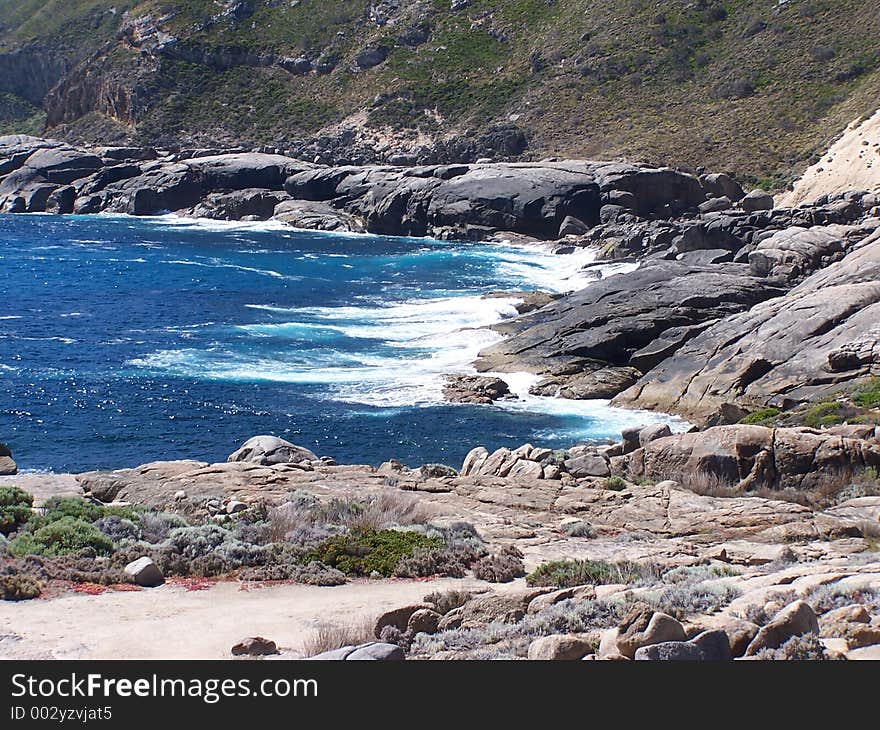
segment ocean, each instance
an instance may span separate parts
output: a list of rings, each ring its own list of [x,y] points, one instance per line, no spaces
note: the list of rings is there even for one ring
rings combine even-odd
[[[393,457],[411,466],[438,461],[458,467],[472,446],[515,447],[525,442],[557,448],[619,436],[621,428],[666,417],[611,408],[606,401],[571,401],[527,395],[533,375],[505,376],[521,399],[480,406],[443,403],[441,391],[445,374],[467,371],[480,349],[500,339],[488,326],[514,314],[515,298],[484,298],[487,292],[537,290],[563,292],[588,286],[593,277],[580,270],[595,255],[588,250],[560,256],[543,247],[310,232],[271,223],[227,223],[163,217],[0,215],[0,440],[8,443],[21,470],[65,472],[128,467],[155,460],[179,459],[222,460],[251,435],[274,434],[345,463],[376,464]],[[604,266],[604,275],[613,275],[629,265]]]

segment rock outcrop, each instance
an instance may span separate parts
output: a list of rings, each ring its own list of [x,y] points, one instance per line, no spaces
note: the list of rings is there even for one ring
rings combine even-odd
[[[738,420],[748,411],[767,406],[787,408],[836,393],[843,384],[880,372],[880,259],[880,230],[849,246],[850,250],[838,261],[818,270],[786,293],[709,325],[614,401],[618,405],[676,412],[700,424],[723,423]],[[808,255],[798,254],[798,268],[811,265],[819,251],[838,249],[837,256],[848,246],[840,239],[833,245],[812,235]]]
[[[509,164],[495,163],[417,166],[356,166],[326,167],[270,152],[232,152],[221,154],[208,150],[191,154],[158,154],[151,150],[130,150],[111,154],[102,149],[81,149],[64,143],[21,136],[0,137],[0,212],[86,212],[112,211],[146,216],[168,211],[199,216],[235,219],[264,219],[274,216],[298,226],[332,230],[364,230],[377,234],[454,236],[481,239],[501,230],[552,240],[578,220],[579,232],[599,223],[602,206],[611,204],[637,218],[670,218],[695,209],[708,195],[698,178],[675,170],[626,164],[577,161]]]

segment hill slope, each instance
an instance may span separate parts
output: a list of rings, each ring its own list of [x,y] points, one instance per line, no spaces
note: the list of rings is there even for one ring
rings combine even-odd
[[[880,7],[862,0],[497,0],[123,0],[0,0],[0,132],[46,133],[75,140],[207,146],[263,144],[344,158],[356,149],[383,155],[405,153],[454,135],[452,158],[472,131],[514,124],[529,136],[528,156],[616,157],[729,170],[748,181],[779,187],[807,167],[848,122],[876,110],[880,88]],[[492,150],[503,156],[521,152],[516,136],[506,132]],[[334,144],[302,145],[317,134],[334,140]]]

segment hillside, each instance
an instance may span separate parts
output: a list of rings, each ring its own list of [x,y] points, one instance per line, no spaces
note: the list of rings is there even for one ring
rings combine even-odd
[[[25,132],[82,141],[207,147],[267,145],[332,162],[362,162],[397,155],[420,162],[442,140],[440,158],[506,157],[522,153],[521,129],[529,141],[524,157],[619,158],[729,170],[746,182],[780,188],[805,170],[850,121],[876,111],[880,86],[880,7],[862,0],[589,0],[388,0],[381,2],[322,0],[0,0],[0,133]],[[501,125],[500,131],[474,144],[475,139]]]

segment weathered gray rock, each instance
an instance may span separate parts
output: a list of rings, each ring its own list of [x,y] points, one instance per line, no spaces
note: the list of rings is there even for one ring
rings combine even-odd
[[[740,202],[742,209],[747,212],[752,212],[768,210],[772,210],[774,206],[774,200],[772,195],[760,189],[755,189],[742,198]]]
[[[646,372],[699,334],[712,321],[743,310],[770,297],[779,295],[782,291],[770,281],[749,276],[743,264],[725,264],[694,268],[675,261],[655,261],[651,260],[630,274],[611,277],[552,303],[537,311],[494,327],[508,338],[482,351],[476,365],[482,371],[528,371],[552,376],[569,375],[600,369],[603,365],[628,366]]]
[[[404,649],[398,645],[378,642],[370,643],[357,647],[345,657],[345,661],[356,661],[360,660],[375,661],[401,661],[405,660],[406,656]]]
[[[262,435],[251,438],[228,458],[228,462],[239,462],[244,461],[267,465],[271,464],[298,463],[318,460],[317,455],[307,449],[273,436]]]
[[[161,571],[151,558],[144,556],[126,565],[124,571],[127,575],[131,577],[136,584],[142,587],[155,587],[164,584],[164,578]]]
[[[790,604],[778,612],[770,622],[760,629],[758,633],[746,650],[746,656],[754,656],[763,649],[777,649],[792,637],[810,633],[818,635],[820,631],[818,620],[812,608],[805,601],[799,600]]]
[[[679,413],[702,425],[738,421],[745,413],[766,406],[791,407],[803,402],[821,400],[840,390],[842,385],[872,374],[880,362],[880,231],[874,233],[859,243],[839,261],[813,273],[785,295],[754,305],[748,311],[724,317],[692,338],[628,390],[615,397],[614,404]]]

